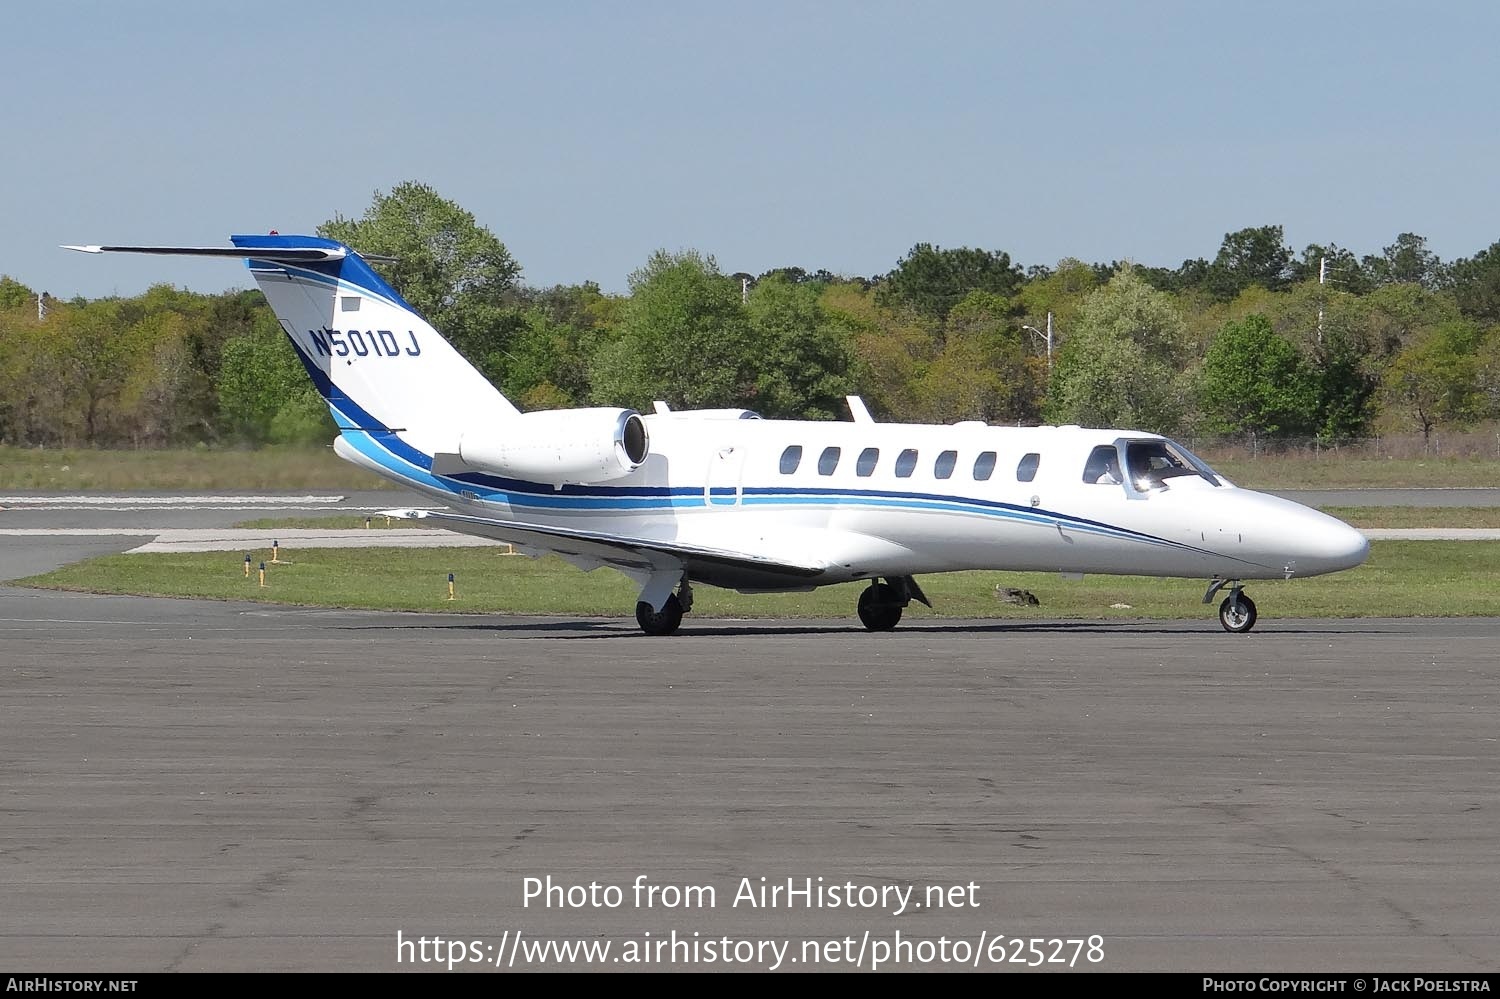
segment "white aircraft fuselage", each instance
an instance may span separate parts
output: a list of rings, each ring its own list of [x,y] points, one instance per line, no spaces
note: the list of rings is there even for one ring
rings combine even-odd
[[[817,557],[826,567],[815,585],[887,576],[979,569],[1238,579],[1282,579],[1348,569],[1363,562],[1368,546],[1365,537],[1334,518],[1281,498],[1236,487],[1220,476],[1179,475],[1158,483],[1084,481],[1085,465],[1095,448],[1167,440],[1156,435],[1114,430],[727,419],[645,415],[652,452],[636,471],[608,483],[555,486],[510,481],[482,474],[440,478],[355,446],[347,436],[338,442],[338,453],[468,516],[728,549],[781,562]],[[709,564],[688,573],[695,582],[746,590],[808,589],[809,585],[757,573],[750,567]],[[781,472],[781,458],[791,446],[803,449],[792,471]],[[818,466],[828,447],[840,452],[827,475]],[[1027,455],[1037,455],[1030,479],[1017,477]],[[952,453],[950,474],[938,478],[937,460]],[[987,477],[976,478],[974,465],[992,454]],[[911,470],[898,476],[896,463],[905,454]]]

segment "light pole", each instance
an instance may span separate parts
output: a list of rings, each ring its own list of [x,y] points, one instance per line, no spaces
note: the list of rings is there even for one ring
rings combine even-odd
[[[1053,315],[1050,311],[1047,315],[1047,321],[1045,333],[1029,325],[1023,324],[1021,328],[1030,332],[1045,342],[1046,348],[1047,365],[1050,373],[1052,366],[1053,340]]]

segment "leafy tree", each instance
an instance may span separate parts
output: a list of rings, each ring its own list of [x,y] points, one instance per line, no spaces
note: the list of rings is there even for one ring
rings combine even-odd
[[[1358,299],[1357,308],[1367,334],[1363,343],[1372,367],[1381,366],[1418,335],[1439,325],[1459,318],[1460,314],[1453,299],[1448,293],[1431,291],[1416,283],[1388,283]]]
[[[0,275],[0,310],[7,310],[19,308],[29,304],[35,305],[36,295],[31,289],[8,276]]]
[[[269,423],[268,440],[275,444],[325,444],[338,434],[327,405],[311,384],[304,381],[301,387],[293,391],[277,410]]]
[[[121,432],[134,447],[159,446],[181,442],[191,433],[212,430],[205,424],[198,424],[195,418],[199,416],[195,403],[206,395],[207,378],[195,364],[189,344],[192,319],[176,311],[162,310],[148,315],[132,326],[126,335],[126,355],[129,361],[120,399]]]
[[[691,250],[673,254],[661,249],[653,254],[645,266],[630,276],[631,297],[615,335],[596,350],[590,364],[592,395],[597,404],[645,407],[657,399],[669,401],[679,408],[756,407],[758,375],[763,353],[740,300],[741,290],[719,271],[714,259]]]
[[[1398,284],[1415,284],[1430,289],[1438,287],[1442,280],[1444,271],[1440,259],[1426,247],[1427,238],[1411,233],[1401,233],[1393,244],[1384,248],[1381,256],[1366,256],[1362,264],[1377,285]]]
[[[868,281],[861,277],[848,277],[833,273],[824,267],[810,272],[798,266],[790,266],[771,269],[752,279],[751,284],[752,289],[759,281],[769,278],[780,277],[793,284],[810,284],[824,286],[837,283],[850,282],[868,286]]]
[[[1477,352],[1481,342],[1480,329],[1470,321],[1448,322],[1418,337],[1397,355],[1387,370],[1381,386],[1382,393],[1392,409],[1405,412],[1423,432],[1424,448],[1429,447],[1433,429],[1440,423],[1466,424],[1480,417],[1485,410],[1485,398],[1479,381]]]
[[[1352,252],[1333,244],[1309,244],[1304,250],[1300,260],[1293,262],[1290,268],[1290,279],[1292,283],[1318,282],[1321,268],[1324,285],[1331,289],[1359,295],[1367,293],[1375,287],[1375,282]]]
[[[1255,228],[1247,228],[1226,234],[1216,258],[1206,271],[1206,287],[1220,300],[1231,299],[1253,283],[1274,291],[1285,287],[1290,279],[1293,252],[1284,242],[1282,225],[1269,225]]]
[[[1453,292],[1464,315],[1487,322],[1500,322],[1500,242],[1496,242],[1473,257],[1455,261],[1449,272]]]
[[[1198,376],[1199,396],[1209,431],[1220,433],[1250,433],[1252,437],[1300,434],[1314,429],[1317,415],[1317,379],[1302,358],[1294,344],[1274,331],[1268,318],[1254,314],[1243,321],[1226,323],[1209,349]]]
[[[472,214],[425,185],[411,180],[393,187],[389,194],[375,192],[372,204],[360,220],[338,216],[318,228],[319,235],[346,243],[361,252],[396,257],[388,266],[388,281],[410,304],[452,342],[457,349],[483,369],[492,368],[496,351],[504,349],[506,336],[521,324],[515,314],[513,297],[521,270],[504,245],[486,228],[479,225]]]
[[[972,291],[984,291],[1009,297],[1015,293],[1022,281],[1021,268],[1013,263],[1006,252],[967,248],[945,250],[926,243],[918,243],[880,283],[878,296],[881,304],[898,308],[907,308],[932,319],[943,319],[953,307]]]
[[[1028,356],[1024,335],[1010,319],[1011,307],[1006,298],[974,291],[950,311],[939,353],[923,374],[916,389],[923,409],[922,420],[943,423],[977,418],[992,423],[1029,423],[1037,420],[1046,374],[1045,358]]]
[[[918,397],[918,380],[941,348],[932,322],[905,311],[897,313],[879,304],[874,291],[855,284],[839,284],[826,287],[820,295],[820,303],[832,322],[843,331],[852,348],[855,389],[876,416],[895,421],[923,420],[926,409]]]
[[[1483,416],[1487,418],[1500,418],[1500,327],[1494,327],[1489,330],[1487,335],[1476,350],[1475,364],[1476,376],[1476,388],[1478,392]]]
[[[1185,411],[1184,392],[1178,381],[1185,355],[1186,326],[1168,295],[1155,290],[1128,268],[1088,296],[1056,363],[1047,411],[1056,422],[1168,432],[1178,427]]]
[[[530,308],[523,315],[523,323],[513,336],[505,357],[504,376],[498,383],[503,393],[524,410],[565,408],[587,404],[590,392],[587,364],[590,340],[582,330],[572,324],[554,318],[541,308]]]
[[[1017,300],[1024,314],[1024,323],[1039,329],[1045,329],[1047,313],[1053,313],[1055,346],[1061,343],[1062,331],[1070,328],[1087,295],[1100,285],[1095,269],[1074,258],[1064,258],[1045,276],[1028,282],[1018,293]],[[1045,345],[1040,350],[1045,354]]]
[[[1156,290],[1177,293],[1205,291],[1208,287],[1211,267],[1208,261],[1202,258],[1187,259],[1177,268],[1133,266],[1139,277]],[[1111,266],[1103,276],[1101,282],[1106,281],[1121,269],[1123,265],[1118,263]]]
[[[72,307],[48,314],[54,337],[50,351],[52,372],[64,397],[74,404],[57,417],[66,435],[94,447],[111,443],[113,408],[124,386],[128,374],[125,328],[117,301],[99,300],[79,308]]]
[[[853,355],[847,334],[821,307],[817,285],[775,275],[761,279],[748,299],[748,314],[764,354],[756,387],[759,412],[769,418],[836,419],[845,406],[844,397],[853,391]]]
[[[239,337],[224,344],[217,386],[222,424],[230,435],[255,443],[263,443],[273,439],[272,425],[285,406],[299,413],[309,409],[305,393],[313,391],[305,371],[292,346],[274,319],[267,316],[250,335]],[[322,436],[324,440],[331,438],[335,431],[324,406],[327,433]]]
[[[1304,354],[1318,378],[1318,436],[1329,441],[1356,439],[1366,432],[1376,400],[1375,394],[1379,384],[1378,364],[1372,364],[1371,333],[1361,299],[1351,297],[1331,298],[1320,339],[1311,340],[1304,346]]]
[[[566,324],[580,330],[592,331],[617,325],[627,298],[603,293],[596,282],[587,281],[577,285],[560,285],[545,289],[518,289],[517,296],[521,304],[528,310],[540,311],[552,322]]]
[[[35,392],[31,376],[35,313],[27,315],[22,304],[17,303],[0,310],[0,443],[28,443],[31,439],[31,410],[35,403]]]

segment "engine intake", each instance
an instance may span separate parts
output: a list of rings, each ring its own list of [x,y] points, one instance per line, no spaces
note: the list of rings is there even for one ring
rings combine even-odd
[[[517,415],[482,431],[467,431],[460,440],[458,453],[464,464],[497,474],[555,485],[608,481],[622,477],[636,470],[649,456],[649,436],[643,419],[635,410],[607,408],[540,411]]]

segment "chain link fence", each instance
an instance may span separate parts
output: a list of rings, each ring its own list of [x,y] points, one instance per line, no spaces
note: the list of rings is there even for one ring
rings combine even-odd
[[[1266,437],[1252,434],[1219,436],[1189,435],[1176,438],[1208,461],[1293,457],[1319,458],[1329,456],[1353,459],[1414,459],[1429,458],[1500,459],[1500,422],[1466,430],[1434,430],[1428,438],[1419,433],[1382,434],[1356,439],[1330,439],[1311,437]]]

